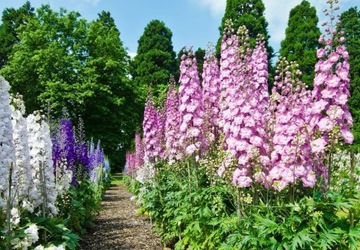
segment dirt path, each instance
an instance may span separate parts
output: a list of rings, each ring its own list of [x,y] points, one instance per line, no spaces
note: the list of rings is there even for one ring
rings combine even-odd
[[[124,186],[120,185],[121,186],[112,186],[107,191],[103,201],[102,202],[102,210],[94,222],[96,226],[83,238],[80,250],[110,250],[115,249],[130,250],[162,250],[163,248],[159,238],[154,233],[150,222],[142,216],[138,215],[137,216],[135,204],[130,200],[131,195]]]

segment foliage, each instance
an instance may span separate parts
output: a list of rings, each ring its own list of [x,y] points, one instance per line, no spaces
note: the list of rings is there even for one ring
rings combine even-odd
[[[134,58],[131,64],[132,85],[136,88],[137,97],[136,101],[142,108],[143,106],[150,87],[151,87],[155,103],[161,103],[165,98],[167,89],[167,85],[170,75],[175,75],[176,67],[175,53],[173,49],[172,40],[172,33],[170,29],[166,27],[164,22],[157,20],[152,20],[147,25],[138,41],[137,55]],[[142,119],[142,115],[143,109],[138,110],[140,115],[140,119]]]
[[[336,188],[324,192],[320,184],[314,189],[304,188],[300,185],[295,184],[282,192],[273,191],[259,186],[245,189],[237,189],[212,174],[223,155],[207,155],[206,160],[199,162],[189,159],[169,165],[163,162],[156,163],[156,175],[154,179],[142,185],[129,177],[125,177],[129,190],[136,194],[141,205],[140,212],[149,216],[154,223],[157,231],[166,245],[175,249],[345,249],[358,249],[360,240],[360,208],[358,200],[360,195],[357,189],[350,185],[350,176],[348,171],[344,171],[338,180]]]
[[[108,12],[102,12],[95,21],[89,22],[82,18],[78,12],[68,12],[62,8],[59,12],[53,11],[49,5],[43,5],[37,11],[33,18],[29,19],[26,25],[21,25],[16,31],[18,42],[13,46],[5,67],[1,69],[0,73],[10,81],[12,93],[19,93],[23,95],[28,114],[36,110],[44,110],[51,111],[52,119],[56,120],[61,119],[64,107],[73,121],[83,119],[88,139],[93,138],[103,141],[111,161],[119,165],[119,154],[125,156],[125,151],[120,151],[127,147],[135,129],[136,113],[130,108],[135,106],[129,103],[134,99],[134,93],[128,78],[128,64],[129,58],[124,48],[114,21]]]
[[[293,203],[282,203],[282,197],[277,197],[276,204],[272,205],[262,203],[257,206],[247,206],[245,214],[233,227],[233,231],[222,245],[221,249],[330,249],[358,249],[360,237],[359,224],[353,226],[349,220],[349,209],[355,209],[355,216],[357,221],[359,217],[358,203],[355,201],[359,195],[349,197],[345,192],[349,190],[343,190],[335,191],[327,191],[321,198],[315,192],[314,196],[306,196]]]
[[[302,75],[300,78],[304,83],[311,87],[312,87],[312,81],[314,77],[314,66],[316,62],[316,51],[319,46],[318,39],[321,33],[317,26],[318,20],[315,7],[311,6],[307,0],[303,0],[300,4],[294,7],[290,12],[288,23],[285,33],[285,39],[281,42],[280,55],[282,57],[286,57],[288,61],[295,61],[299,66],[298,68],[302,71]]]
[[[59,216],[60,218],[64,218],[66,222],[65,225],[72,231],[80,234],[84,234],[88,228],[92,226],[92,222],[95,216],[100,208],[100,202],[102,198],[105,187],[101,185],[96,187],[93,182],[88,179],[80,180],[77,186],[71,186],[68,192],[62,196],[58,198]]]
[[[204,166],[198,166],[190,160],[184,162],[184,164],[190,164],[191,173],[177,165],[157,164],[157,174],[155,178],[155,182],[149,182],[139,190],[139,194],[142,204],[141,211],[150,216],[155,223],[158,231],[163,240],[167,245],[171,245],[175,244],[175,249],[216,249],[224,238],[224,233],[219,233],[216,229],[226,217],[227,213],[235,209],[232,207],[227,207],[226,202],[230,204],[231,195],[225,187],[214,185],[208,185]]]
[[[83,88],[82,90],[80,75],[81,70],[79,57],[83,52],[84,48],[80,37],[86,34],[86,24],[85,20],[79,20],[79,14],[75,12],[67,13],[64,9],[59,13],[54,12],[50,7],[45,5],[38,9],[35,17],[31,19],[26,26],[21,26],[18,32],[20,43],[15,44],[6,66],[1,72],[11,83],[12,91],[21,93],[24,97],[25,104],[27,108],[28,113],[50,106],[54,115],[61,113],[64,106],[70,108],[71,104],[66,101],[71,99],[74,105],[85,97],[87,93]],[[62,96],[55,94],[61,92]],[[62,58],[62,60],[57,60],[57,58]],[[29,80],[32,84],[28,84]]]
[[[6,64],[10,54],[13,46],[17,43],[19,43],[19,38],[17,33],[17,29],[22,25],[27,25],[30,19],[34,17],[34,8],[32,8],[30,3],[28,0],[25,4],[18,9],[8,8],[3,11],[1,19],[2,23],[0,26],[0,69]]]
[[[330,17],[330,22],[325,22],[325,34],[319,37],[320,48],[316,52],[317,60],[315,67],[314,88],[310,91],[300,79],[301,73],[295,62],[289,62],[281,57],[270,96],[268,92],[268,66],[266,46],[262,35],[257,37],[255,47],[251,46],[251,37],[245,26],[241,26],[235,34],[231,21],[227,21],[221,45],[220,67],[212,56],[206,58],[201,88],[195,61],[191,51],[181,56],[179,98],[178,109],[175,101],[176,91],[173,86],[169,91],[165,124],[175,126],[165,133],[166,151],[174,153],[162,155],[158,154],[150,159],[146,157],[146,149],[154,147],[155,137],[161,133],[156,119],[149,119],[147,102],[144,123],[144,133],[152,137],[144,136],[143,145],[145,152],[144,165],[134,165],[138,150],[129,154],[133,171],[131,177],[141,182],[131,181],[133,190],[142,207],[141,211],[151,217],[165,243],[177,249],[358,249],[360,242],[359,177],[359,156],[351,152],[345,161],[341,159],[349,153],[339,153],[338,149],[343,143],[352,144],[353,136],[350,130],[352,118],[347,106],[349,95],[349,55],[344,44],[345,39],[334,21],[337,0],[329,1],[330,9],[324,12]],[[152,169],[152,174],[144,178],[147,169]],[[174,117],[178,117],[179,123],[173,123]],[[156,110],[151,101],[152,113]],[[172,131],[179,131],[177,138]],[[211,120],[205,116],[211,113]]]
[[[265,13],[265,7],[262,0],[226,0],[226,6],[225,13],[222,19],[221,25],[219,28],[220,33],[220,37],[217,43],[216,48],[216,53],[218,58],[220,58],[220,53],[221,41],[222,41],[227,20],[231,20],[234,24],[233,28],[236,30],[241,26],[246,26],[249,31],[251,45],[254,46],[256,39],[259,34],[263,35],[265,39],[265,45],[267,50],[268,56],[268,65],[271,66],[271,59],[273,56],[273,50],[269,43],[269,39],[270,37],[267,30],[268,24],[265,18],[264,11]]]
[[[344,35],[346,39],[345,44],[346,45],[350,55],[351,55],[349,60],[350,66],[350,80],[351,78],[350,88],[351,96],[348,103],[350,111],[353,117],[354,124],[352,130],[354,134],[354,147],[359,149],[360,139],[360,109],[359,111],[360,103],[360,63],[359,59],[360,53],[360,11],[355,6],[342,13],[340,18],[341,22],[340,28],[346,33]]]
[[[88,50],[89,56],[86,66],[86,71],[85,76],[92,92],[88,99],[84,103],[84,110],[81,114],[85,127],[86,135],[90,138],[94,138],[101,141],[104,148],[111,161],[113,166],[121,166],[125,163],[120,161],[125,157],[125,148],[129,147],[129,144],[132,138],[138,116],[136,112],[136,107],[133,102],[135,98],[135,93],[132,85],[127,76],[129,74],[128,67],[129,59],[120,37],[120,33],[116,27],[114,21],[109,12],[104,11],[99,14],[98,19],[91,23],[88,32],[85,43]],[[97,88],[101,88],[100,92],[95,88],[90,86],[96,83]]]
[[[1,175],[0,196],[0,248],[5,249],[42,249],[50,247],[56,247],[56,249],[76,249],[79,243],[79,234],[84,233],[99,209],[101,200],[105,190],[110,184],[110,167],[99,142],[95,148],[91,141],[89,151],[79,135],[76,143],[71,120],[64,119],[60,122],[59,137],[52,141],[50,135],[50,128],[38,111],[25,117],[25,107],[19,94],[10,98],[9,93],[10,87],[9,83],[0,77],[1,120],[0,125],[0,143],[1,151],[0,171]],[[80,172],[86,172],[80,176]]]

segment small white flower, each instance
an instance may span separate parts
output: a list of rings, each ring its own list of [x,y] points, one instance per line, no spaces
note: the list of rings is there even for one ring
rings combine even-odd
[[[38,232],[38,228],[36,224],[33,224],[29,226],[25,231],[25,232],[28,236],[28,237],[32,243],[34,243],[39,240]]]

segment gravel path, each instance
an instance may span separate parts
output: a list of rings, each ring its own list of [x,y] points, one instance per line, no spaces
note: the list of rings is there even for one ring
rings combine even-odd
[[[130,199],[131,195],[124,186],[120,185],[118,186],[112,186],[108,189],[102,202],[102,209],[99,215],[94,222],[95,226],[87,235],[83,237],[79,250],[110,250],[115,249],[130,250],[162,250],[163,248],[159,238],[155,234],[149,220],[144,217],[136,213],[136,206]]]

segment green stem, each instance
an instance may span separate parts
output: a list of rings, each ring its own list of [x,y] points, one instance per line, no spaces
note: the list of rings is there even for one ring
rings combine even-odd
[[[11,216],[11,208],[12,210],[11,197],[12,193],[11,192],[12,179],[13,163],[11,162],[10,164],[8,180],[8,191],[7,204],[6,217],[7,235],[6,240],[7,238],[6,250],[11,250],[11,233],[12,235],[11,228],[11,222],[10,224]]]
[[[241,193],[240,189],[237,189],[237,208],[238,218],[240,222],[241,216],[242,218],[241,205]]]
[[[188,175],[188,180],[189,188],[189,192],[190,194],[192,189],[191,186],[191,181],[192,183],[191,178],[191,172],[190,165],[189,161],[187,161],[187,165]]]
[[[252,191],[253,195],[252,194],[253,199],[253,203],[254,205],[258,205],[259,202],[258,201],[259,199],[257,190],[256,186],[257,188],[257,185],[253,185],[252,187]]]
[[[43,199],[42,208],[42,215],[44,219],[46,216],[46,212],[47,198],[46,187],[45,170],[44,165],[46,165],[42,162],[40,162],[39,171],[40,178],[41,182],[41,190]],[[45,230],[43,235],[44,239],[44,242],[47,243],[47,234]]]
[[[332,150],[330,150],[328,160],[328,186],[330,189],[331,185],[331,181],[332,167]]]
[[[355,158],[353,150],[351,150],[350,153],[350,184],[351,190],[354,190],[355,184],[355,178],[354,174],[355,170]],[[354,217],[353,208],[351,208],[349,214],[350,224],[352,229],[354,226]]]
[[[198,169],[199,168],[195,167],[194,159],[192,157],[191,162],[191,169],[193,170],[194,174],[195,181],[196,187],[197,188],[199,187],[198,176]]]

